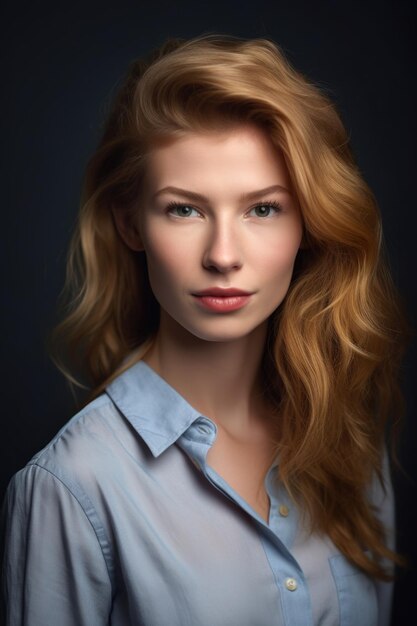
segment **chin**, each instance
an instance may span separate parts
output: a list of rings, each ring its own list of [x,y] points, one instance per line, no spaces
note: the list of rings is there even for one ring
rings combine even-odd
[[[246,324],[239,324],[236,319],[231,319],[229,320],[216,320],[217,324],[212,324],[210,328],[203,326],[189,325],[182,325],[183,329],[194,337],[203,341],[218,343],[237,341],[251,335],[254,331],[262,326],[266,320],[262,320],[258,323],[250,325]]]

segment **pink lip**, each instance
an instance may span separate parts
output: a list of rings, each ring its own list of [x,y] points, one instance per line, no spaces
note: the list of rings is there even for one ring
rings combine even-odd
[[[251,297],[251,293],[235,289],[222,289],[214,288],[191,295],[193,295],[201,307],[207,310],[219,313],[226,313],[238,310],[245,306]]]
[[[197,292],[193,293],[192,295],[199,297],[203,296],[224,297],[244,296],[248,296],[252,294],[252,292],[250,292],[234,288],[229,288],[213,287]]]

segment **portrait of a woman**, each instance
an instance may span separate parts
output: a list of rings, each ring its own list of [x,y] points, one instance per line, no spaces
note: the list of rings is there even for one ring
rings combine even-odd
[[[402,355],[405,323],[385,257],[380,212],[372,192],[356,165],[338,109],[324,92],[293,67],[275,41],[211,34],[172,40],[132,63],[118,92],[98,146],[88,164],[78,220],[69,251],[66,289],[68,306],[54,338],[62,353],[57,361],[69,380],[87,386],[91,393],[82,409],[11,479],[4,504],[4,586],[7,626],[131,626],[389,626],[394,566],[402,561],[395,549],[394,507],[387,436],[400,394],[396,375]]]

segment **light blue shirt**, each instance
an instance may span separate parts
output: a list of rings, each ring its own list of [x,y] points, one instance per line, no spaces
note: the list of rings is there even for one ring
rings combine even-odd
[[[139,362],[119,376],[104,393],[71,419],[44,449],[12,478],[2,511],[5,541],[4,580],[8,626],[388,626],[392,587],[391,583],[375,583],[347,561],[325,536],[310,535],[302,526],[297,510],[277,479],[277,463],[272,464],[264,480],[271,505],[268,524],[206,462],[206,455],[216,436],[216,423],[199,413],[144,362]],[[393,501],[389,474],[386,470],[387,494],[374,481],[369,493],[392,537],[393,525]]]

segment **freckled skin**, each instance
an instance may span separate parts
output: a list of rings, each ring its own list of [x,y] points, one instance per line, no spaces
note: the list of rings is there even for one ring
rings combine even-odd
[[[282,154],[276,150],[264,132],[248,123],[228,132],[194,133],[160,144],[151,151],[143,200],[138,214],[141,242],[147,257],[150,282],[155,295],[161,306],[161,315],[168,317],[194,336],[207,341],[218,342],[236,340],[248,335],[263,323],[284,299],[290,283],[295,259],[302,239],[302,221],[296,197],[292,192],[288,172]],[[253,293],[247,304],[239,310],[226,313],[214,313],[199,306],[192,294],[214,286],[241,289]],[[173,192],[165,192],[153,199],[154,194],[166,186],[174,186],[207,196],[208,202],[195,201]],[[271,191],[253,200],[240,200],[241,195],[273,185],[280,185],[289,191]],[[278,202],[283,209],[254,209],[272,201]],[[169,202],[175,202],[190,208],[168,210]]]

